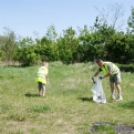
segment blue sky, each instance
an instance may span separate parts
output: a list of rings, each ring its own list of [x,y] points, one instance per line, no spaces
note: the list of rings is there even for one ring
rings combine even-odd
[[[78,27],[83,28],[86,24],[88,27],[93,26],[96,16],[99,15],[99,11],[96,10],[96,6],[101,11],[104,7],[107,11],[108,5],[117,3],[121,5],[122,4],[124,9],[125,9],[124,15],[120,20],[119,24],[120,22],[121,24],[123,20],[124,25],[122,26],[122,30],[125,30],[127,26],[127,20],[128,18],[131,14],[131,8],[134,4],[133,0],[110,0],[112,1],[106,0],[0,0],[0,35],[4,35],[4,27],[9,28],[9,29],[14,31],[16,35],[24,37],[36,37],[40,38],[44,36],[46,34],[47,30],[50,25],[54,25],[58,34],[62,34],[62,31],[65,30],[71,26],[73,26],[71,27],[77,31]]]

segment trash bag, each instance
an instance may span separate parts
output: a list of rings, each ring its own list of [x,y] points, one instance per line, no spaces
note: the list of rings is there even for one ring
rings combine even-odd
[[[106,103],[106,99],[105,94],[103,90],[102,81],[98,78],[96,81],[96,82],[92,88],[91,89],[92,93],[93,91],[93,100],[98,103]]]

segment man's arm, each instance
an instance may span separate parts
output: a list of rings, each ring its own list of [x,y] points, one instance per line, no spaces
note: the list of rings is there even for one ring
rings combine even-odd
[[[103,79],[112,75],[112,72],[110,72],[106,74],[103,76]]]
[[[98,76],[98,75],[100,72],[101,71],[97,71],[94,75],[94,77]]]
[[[96,82],[94,78],[95,77],[100,73],[99,69],[94,75],[92,78],[93,83],[95,84]]]
[[[93,76],[92,78],[94,81],[94,77],[95,77],[100,73],[99,69]]]

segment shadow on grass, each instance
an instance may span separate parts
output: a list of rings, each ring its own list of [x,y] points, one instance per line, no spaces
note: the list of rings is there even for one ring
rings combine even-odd
[[[134,109],[134,101],[130,101],[132,102],[129,102],[118,104],[118,106],[128,109],[128,108],[133,109]]]
[[[27,93],[24,95],[27,97],[40,97],[39,94]]]
[[[86,97],[79,97],[80,100],[84,101],[88,101],[89,102],[93,101],[93,98],[91,96],[90,98]]]

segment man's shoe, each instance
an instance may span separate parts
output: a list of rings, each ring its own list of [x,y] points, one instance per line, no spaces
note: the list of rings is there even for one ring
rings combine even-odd
[[[117,101],[123,101],[123,99],[121,95],[120,97],[118,97]]]
[[[115,100],[115,96],[113,95],[111,95],[111,99],[114,100]]]

